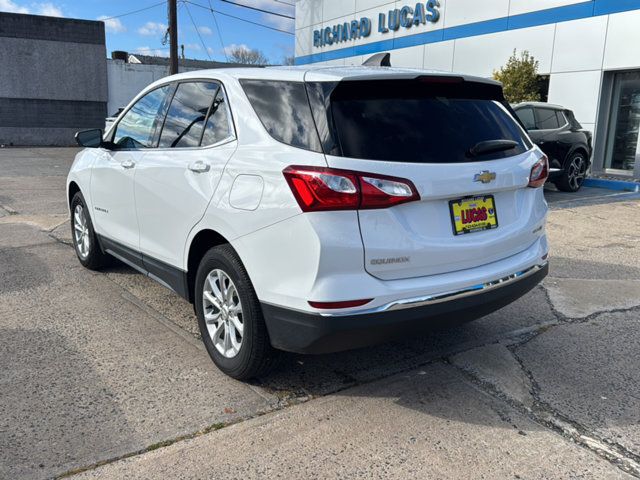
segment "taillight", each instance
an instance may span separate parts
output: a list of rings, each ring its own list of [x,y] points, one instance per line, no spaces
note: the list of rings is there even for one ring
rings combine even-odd
[[[395,205],[421,199],[416,189],[412,182],[406,179],[375,174],[322,167],[298,166],[288,166],[283,173],[299,205],[304,212],[316,211],[370,209],[387,208]]]
[[[532,167],[529,179],[528,187],[536,188],[541,187],[544,185],[549,175],[549,168],[548,159],[545,155],[540,158]]]

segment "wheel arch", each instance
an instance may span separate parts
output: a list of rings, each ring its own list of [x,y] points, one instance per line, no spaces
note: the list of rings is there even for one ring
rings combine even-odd
[[[72,200],[76,193],[81,192],[81,190],[79,186],[75,181],[71,181],[68,186],[67,197],[68,205],[70,209]]]
[[[587,146],[582,144],[579,144],[572,147],[567,154],[564,160],[565,163],[569,160],[572,155],[578,152],[583,153],[587,161],[590,165],[591,160],[589,154],[588,148]]]
[[[186,275],[188,300],[192,303],[194,303],[195,282],[198,266],[202,258],[209,249],[216,246],[231,243],[222,234],[212,229],[203,229],[194,236],[188,248],[187,263],[187,270]]]

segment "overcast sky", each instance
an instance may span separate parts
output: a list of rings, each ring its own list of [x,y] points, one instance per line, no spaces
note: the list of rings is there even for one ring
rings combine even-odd
[[[273,63],[280,63],[285,56],[293,55],[294,36],[247,23],[218,13],[214,17],[210,11],[194,5],[212,6],[215,10],[247,20],[290,32],[294,31],[293,20],[232,5],[221,0],[192,0],[188,3],[178,0],[179,43],[185,45],[185,55],[189,58],[225,60],[223,45],[228,48],[234,45],[241,45],[262,50]],[[60,0],[42,1],[20,0],[0,0],[0,11],[89,19],[103,19],[150,7],[141,12],[105,20],[107,51],[118,50],[168,56],[168,46],[162,44],[167,22],[167,4],[158,0]],[[291,16],[294,14],[293,0],[233,0],[231,1]],[[218,34],[215,19],[219,27]]]

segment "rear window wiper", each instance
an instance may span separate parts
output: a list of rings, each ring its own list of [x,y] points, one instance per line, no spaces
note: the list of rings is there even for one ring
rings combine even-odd
[[[467,156],[476,156],[484,154],[508,150],[515,148],[519,145],[516,141],[504,139],[498,139],[494,140],[490,140],[484,141],[479,142],[472,147],[467,151]]]

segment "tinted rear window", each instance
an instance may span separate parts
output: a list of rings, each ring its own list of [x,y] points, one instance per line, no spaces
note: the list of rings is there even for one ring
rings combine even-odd
[[[443,163],[481,161],[507,157],[525,152],[531,146],[522,130],[511,115],[497,86],[463,82],[440,84],[417,80],[378,80],[374,81],[349,81],[332,84],[309,84],[310,98],[326,152],[354,158],[417,163]],[[517,141],[517,147],[504,151],[487,153],[474,157],[469,155],[469,150],[480,142],[503,139]]]
[[[252,80],[242,80],[241,84],[254,109],[262,123],[271,136],[281,142],[296,147],[316,151],[322,151],[311,112],[304,82]]]

